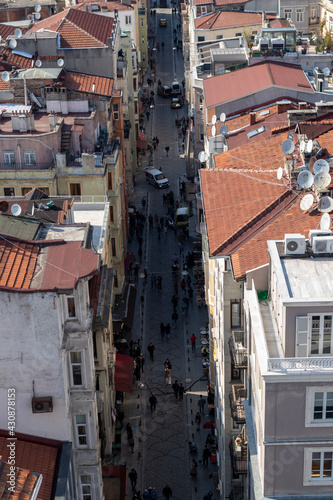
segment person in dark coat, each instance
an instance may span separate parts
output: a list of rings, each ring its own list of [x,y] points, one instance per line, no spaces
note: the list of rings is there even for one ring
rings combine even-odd
[[[154,394],[152,394],[149,399],[149,400],[151,411],[152,412],[156,409],[157,399]]]
[[[164,496],[164,500],[169,500],[172,495],[172,491],[170,487],[167,485],[163,488],[162,493]]]
[[[173,383],[172,388],[174,392],[175,398],[178,399],[179,391],[180,386],[179,385],[177,380],[175,380],[174,385]]]
[[[133,467],[129,473],[129,478],[131,482],[132,491],[133,490],[134,490],[136,485],[137,479],[137,473],[135,469]]]

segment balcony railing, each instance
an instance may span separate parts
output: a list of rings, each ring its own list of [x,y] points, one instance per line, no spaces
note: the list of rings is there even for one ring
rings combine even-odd
[[[235,443],[240,438],[234,438],[229,444],[231,459],[232,466],[236,474],[247,474],[247,444],[240,443],[242,444]]]
[[[49,162],[47,163],[36,163],[32,164],[6,163],[0,163],[0,170],[45,170],[52,169],[54,168],[54,164],[53,162]]]
[[[267,363],[267,370],[271,372],[302,372],[306,371],[319,372],[325,372],[333,370],[333,359],[330,355],[330,357],[319,357],[297,358],[268,358]]]
[[[241,385],[236,384],[232,386],[232,391],[229,395],[230,405],[231,411],[231,415],[234,421],[239,424],[242,424],[246,422],[245,413],[243,406],[243,402],[246,398],[246,389]]]
[[[318,17],[310,17],[309,20],[309,25],[312,25],[319,24],[320,19],[319,15]]]
[[[248,350],[245,346],[245,338],[244,331],[233,331],[231,336],[229,340],[229,347],[231,358],[235,368],[238,369],[247,368],[248,358]]]

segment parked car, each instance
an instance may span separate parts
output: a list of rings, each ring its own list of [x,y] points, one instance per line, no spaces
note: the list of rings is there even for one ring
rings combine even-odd
[[[172,92],[171,88],[165,85],[160,85],[157,90],[157,94],[163,97],[170,97],[172,93]]]
[[[179,97],[177,98],[172,98],[171,101],[171,108],[173,109],[177,109],[182,107],[182,101]]]
[[[167,20],[165,19],[160,19],[159,24],[160,27],[167,27]]]

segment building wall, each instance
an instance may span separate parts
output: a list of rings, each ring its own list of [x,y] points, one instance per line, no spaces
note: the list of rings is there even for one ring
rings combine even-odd
[[[232,38],[236,36],[243,36],[243,31],[245,30],[250,33],[256,34],[260,33],[262,25],[261,21],[255,24],[243,26],[236,26],[231,28],[209,29],[195,29],[195,38],[198,43],[198,47],[199,47],[205,44],[198,42],[198,37],[204,36],[206,41],[216,41],[217,37],[221,35],[225,38]]]

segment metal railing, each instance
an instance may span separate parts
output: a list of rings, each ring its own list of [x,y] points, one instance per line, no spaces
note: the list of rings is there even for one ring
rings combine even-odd
[[[248,465],[247,460],[247,444],[242,444],[238,446],[233,438],[229,445],[232,466],[236,474],[247,474]]]
[[[236,423],[241,424],[246,422],[245,413],[243,405],[243,402],[246,398],[246,389],[241,385],[236,384],[232,386],[232,391],[229,395],[230,406],[231,410],[231,415],[233,419]]]
[[[233,331],[231,336],[229,340],[229,348],[231,357],[235,368],[239,369],[243,368],[247,368],[248,360],[248,350],[245,346],[245,338],[244,331]]]
[[[7,163],[0,163],[0,170],[44,170],[53,169],[54,167],[54,162],[42,163],[37,163],[37,162],[33,164]]]
[[[319,357],[297,358],[268,358],[267,363],[267,370],[271,372],[289,372],[320,371],[326,372],[329,370],[333,370],[333,357]]]

